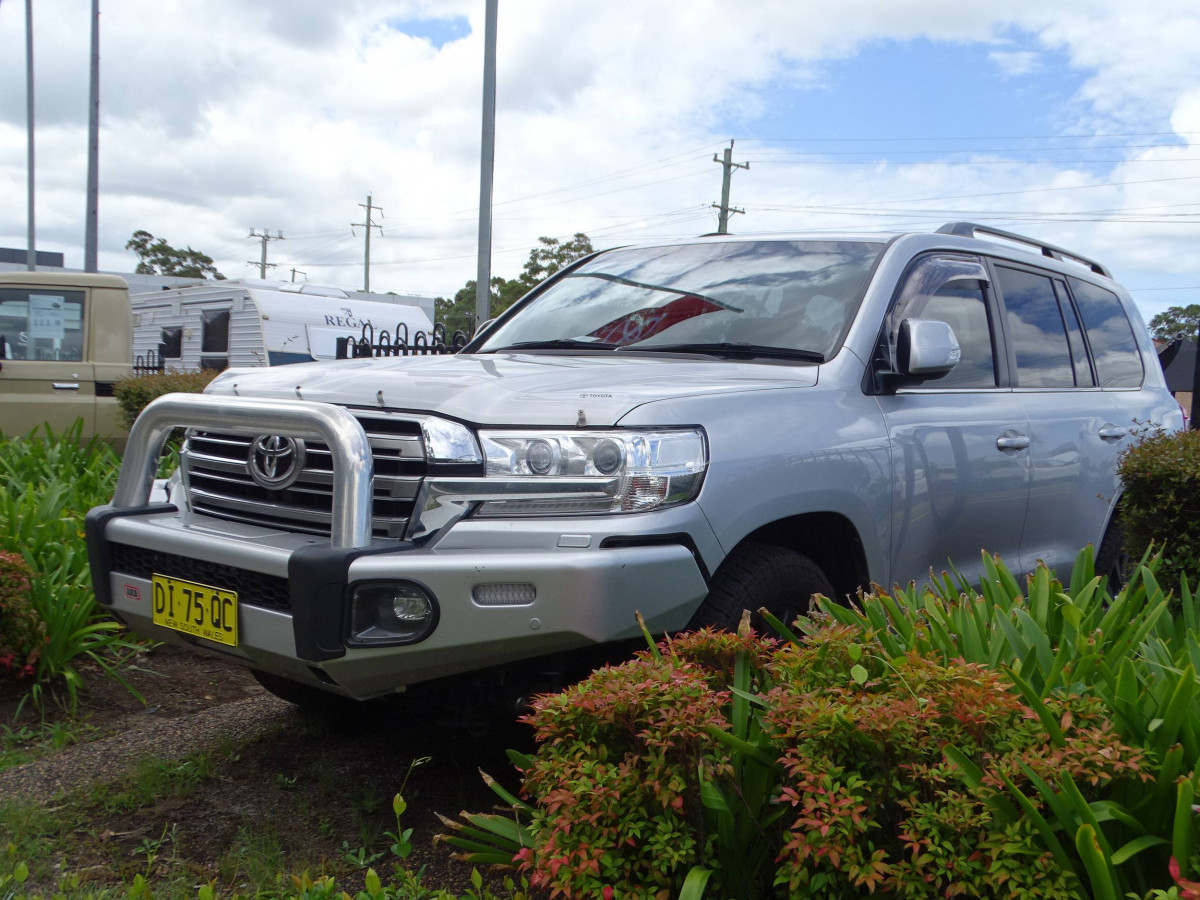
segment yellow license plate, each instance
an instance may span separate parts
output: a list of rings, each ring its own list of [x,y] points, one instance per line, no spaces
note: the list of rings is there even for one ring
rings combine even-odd
[[[154,624],[230,646],[237,646],[237,592],[162,575],[152,574],[153,614]]]

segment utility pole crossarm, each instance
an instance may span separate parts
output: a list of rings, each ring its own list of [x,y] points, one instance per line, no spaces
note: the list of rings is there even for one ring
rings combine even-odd
[[[368,194],[366,204],[357,204],[366,210],[365,223],[351,223],[352,228],[365,227],[364,277],[364,292],[370,292],[370,282],[369,278],[370,266],[370,241],[372,228],[378,228],[382,237],[382,227],[372,222],[372,210],[377,210],[383,218],[383,208],[373,206],[372,195]]]
[[[730,207],[729,203],[731,176],[734,169],[749,169],[749,161],[740,164],[732,162],[732,154],[734,142],[731,138],[729,147],[724,150],[723,159],[714,154],[713,161],[723,165],[722,194],[720,204],[711,204],[719,211],[718,230],[719,235],[728,233],[728,221],[731,213],[744,214],[745,210]]]

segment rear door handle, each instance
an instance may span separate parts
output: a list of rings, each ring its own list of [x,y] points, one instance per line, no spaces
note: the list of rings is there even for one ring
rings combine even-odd
[[[1107,424],[1099,429],[1098,433],[1101,438],[1107,441],[1116,441],[1121,439],[1128,433],[1125,428],[1111,424]]]
[[[1031,445],[1029,436],[1008,432],[997,438],[996,445],[998,449],[1006,451],[1013,450],[1013,451],[1026,449]]]
[[[57,391],[75,391],[80,389],[80,384],[77,382],[53,382],[52,385],[53,389]]]

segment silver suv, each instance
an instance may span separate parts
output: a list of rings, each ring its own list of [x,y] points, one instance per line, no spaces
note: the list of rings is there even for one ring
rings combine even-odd
[[[98,598],[135,631],[238,659],[272,690],[301,703],[333,693],[364,700],[450,675],[487,670],[482,682],[510,684],[513,665],[634,637],[638,610],[654,632],[735,624],[743,608],[766,607],[785,619],[803,610],[814,591],[842,597],[862,585],[917,580],[950,562],[969,579],[978,575],[982,548],[1026,569],[1043,560],[1065,577],[1079,548],[1091,541],[1109,566],[1119,546],[1111,537],[1120,495],[1116,461],[1139,427],[1183,427],[1144,326],[1128,295],[1098,262],[1016,235],[959,222],[934,233],[756,239],[721,236],[604,251],[579,261],[536,288],[455,356],[374,359],[224,372],[202,396],[173,395],[151,404],[133,429],[114,501],[88,516],[89,551]],[[165,483],[153,481],[157,457],[172,426],[190,428],[179,471]]]

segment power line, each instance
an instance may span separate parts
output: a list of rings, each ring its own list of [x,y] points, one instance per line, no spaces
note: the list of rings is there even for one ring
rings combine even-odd
[[[1145,137],[1167,136],[1200,135],[1200,131],[1160,131],[1154,132],[1120,133],[1096,133],[1089,135],[995,135],[987,136],[885,137],[817,138],[813,137],[797,138],[742,138],[743,142],[780,143],[797,143],[802,142],[825,143],[843,142],[847,143],[892,141],[899,142],[934,141],[1015,140],[1058,140],[1094,138]]]
[[[876,201],[874,205],[928,202],[947,200],[971,199],[1039,193],[1043,193],[1146,184],[1164,183],[1188,180],[1198,180],[1200,176],[1176,176],[1176,177],[1068,186],[1016,190],[985,193]],[[868,204],[854,204],[843,207],[847,209],[864,208]],[[777,207],[782,210],[787,207]]]
[[[1053,160],[950,160],[912,161],[893,163],[896,167],[931,166],[1005,165],[1014,166],[1041,165],[1060,165],[1133,164],[1148,163],[1171,164],[1183,162],[1200,162],[1200,158],[1154,159],[1135,158],[1121,159],[1091,159],[1087,160],[1075,159]],[[872,166],[887,165],[891,162],[886,159],[862,160],[790,160],[750,159],[761,165],[796,165],[819,166],[839,165],[856,166]]]

